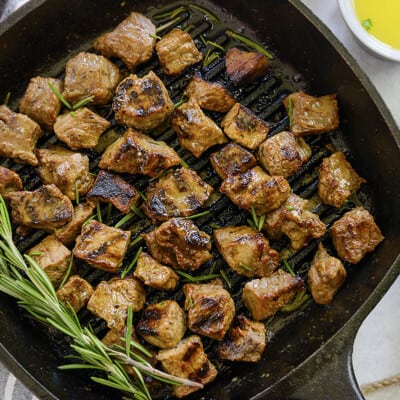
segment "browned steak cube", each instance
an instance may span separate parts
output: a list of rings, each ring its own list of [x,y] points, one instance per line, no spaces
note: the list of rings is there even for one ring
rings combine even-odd
[[[66,64],[64,86],[64,90],[63,94],[66,99],[73,104],[88,97],[93,96],[93,100],[90,104],[103,105],[111,102],[116,87],[120,80],[120,73],[118,67],[106,58],[92,53],[82,52],[69,60]]]
[[[311,134],[320,134],[328,132],[338,128],[339,126],[339,118],[338,107],[336,98],[336,94],[319,97],[314,97],[302,92],[297,92],[289,95],[284,101],[284,105],[289,115],[290,123],[290,130],[297,136],[301,136]]]
[[[258,117],[251,111],[243,105],[236,103],[225,116],[221,123],[224,132],[230,139],[247,148],[253,150],[257,148],[266,138],[269,131],[269,125],[264,121]]]
[[[120,82],[116,90],[112,107],[115,113],[115,118],[118,123],[141,130],[150,130],[160,125],[170,117],[173,111],[173,104],[169,96],[168,92],[160,78],[151,70],[148,74],[140,78],[135,75],[130,75]]]
[[[0,195],[6,198],[8,193],[22,190],[23,185],[21,179],[17,173],[5,167],[0,166]]]
[[[87,305],[88,302],[94,291],[93,288],[89,282],[77,275],[72,275],[67,281],[57,292],[57,296],[62,303],[70,304],[75,311],[77,312]]]
[[[229,79],[236,85],[247,83],[265,75],[268,71],[268,61],[266,56],[260,53],[243,51],[237,48],[230,48],[226,54],[226,72]]]
[[[259,362],[266,347],[266,329],[264,323],[253,321],[242,315],[240,315],[235,318],[232,328],[228,332],[218,347],[218,354],[221,359],[226,359],[231,361],[252,362]]]
[[[191,220],[177,219],[170,219],[148,233],[142,235],[145,240],[150,253],[155,260],[181,270],[196,270],[204,263],[212,258],[210,237],[204,232],[199,230],[195,224]]]
[[[69,147],[74,150],[81,149],[92,149],[96,146],[102,133],[110,127],[110,122],[85,107],[84,107],[72,112],[74,113],[68,112],[58,116],[54,126],[54,131],[59,140],[65,143]]]
[[[133,312],[138,312],[143,308],[146,298],[146,293],[139,281],[133,278],[114,278],[110,280],[101,282],[96,288],[87,305],[88,310],[97,316],[103,319],[107,322],[107,326],[111,329],[122,331],[124,327],[128,313],[128,308],[131,306]]]
[[[217,248],[220,253],[231,268],[241,275],[249,277],[262,277],[270,275],[277,269],[280,263],[280,254],[269,246],[269,242],[262,233],[254,230],[248,226],[229,226],[213,230],[214,236]]]
[[[128,68],[132,70],[138,65],[147,61],[151,58],[155,44],[156,28],[150,19],[140,13],[132,12],[126,19],[125,19],[112,31],[103,35],[95,40],[93,45],[96,51],[98,51],[104,56],[109,58],[116,57],[120,58]]]
[[[6,106],[1,104],[0,109],[0,157],[8,157],[14,159],[16,162],[24,164],[26,163],[35,166],[39,163],[34,153],[34,149],[38,140],[42,134],[42,130],[38,124],[27,116],[19,113],[15,113]]]
[[[308,272],[308,286],[314,300],[317,304],[329,304],[338,290],[343,284],[347,276],[347,272],[340,260],[329,255],[326,251],[323,245],[319,243],[318,248]]]
[[[330,230],[333,243],[340,258],[345,261],[354,264],[358,263],[368,252],[372,252],[376,247],[384,238],[379,228],[376,224],[372,215],[366,209],[358,207],[345,214],[333,224]]]
[[[217,375],[217,371],[214,365],[208,359],[207,355],[204,351],[200,337],[193,335],[184,339],[173,349],[160,350],[157,357],[165,371],[170,374],[183,378],[189,379],[204,385],[213,381]],[[178,398],[184,397],[200,389],[202,387],[193,387],[185,385],[174,385],[173,388],[174,395]]]
[[[259,279],[252,280],[246,283],[243,289],[242,299],[254,319],[258,321],[263,320],[273,315],[278,311],[290,303],[290,302],[298,292],[304,289],[304,283],[300,277],[294,277],[288,273],[280,269],[279,269],[270,276]]]
[[[340,208],[347,199],[350,196],[358,190],[361,184],[366,182],[366,180],[360,177],[355,171],[346,159],[345,155],[341,152],[336,152],[329,157],[323,159],[319,172],[318,194],[323,203],[331,205]]]
[[[184,71],[188,67],[201,61],[204,58],[197,48],[190,34],[180,29],[174,28],[169,32],[160,40],[156,43],[156,50],[158,58],[163,70],[166,75],[178,75]]]
[[[110,227],[95,220],[92,220],[82,228],[81,234],[76,240],[76,244],[73,252],[75,257],[84,261],[93,267],[113,273],[117,273],[127,250],[131,233],[132,232]]]
[[[180,158],[176,152],[164,142],[155,140],[133,129],[128,129],[122,137],[118,139],[107,148],[103,154],[98,167],[120,173],[141,174],[152,177],[156,177],[167,169],[180,164]]]
[[[291,132],[284,131],[268,139],[260,145],[258,152],[258,159],[261,165],[272,175],[279,175],[286,178],[296,173],[300,169],[303,164],[311,158],[312,153],[311,149],[303,139],[299,137],[295,137]]]

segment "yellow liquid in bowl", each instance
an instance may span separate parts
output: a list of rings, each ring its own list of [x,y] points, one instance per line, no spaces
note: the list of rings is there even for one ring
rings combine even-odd
[[[394,48],[400,50],[400,0],[353,0],[357,16],[360,22],[367,31],[381,41]]]

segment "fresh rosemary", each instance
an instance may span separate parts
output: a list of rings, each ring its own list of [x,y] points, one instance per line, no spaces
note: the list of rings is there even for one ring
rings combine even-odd
[[[190,5],[189,3],[189,8],[199,11],[205,15],[207,17],[208,17],[211,22],[216,23],[220,22],[217,16],[206,9],[196,4],[191,3]]]
[[[8,106],[9,100],[10,102],[11,92],[7,92],[7,93],[4,100],[4,105]]]
[[[291,276],[295,277],[296,275],[294,271],[286,259],[284,259],[282,260],[284,265],[287,270],[291,275]]]
[[[192,282],[193,283],[197,283],[202,281],[206,281],[220,277],[219,276],[219,274],[211,274],[207,275],[193,276],[183,271],[177,270],[176,269],[176,273],[184,278],[188,281]]]
[[[196,219],[204,216],[210,214],[211,211],[210,210],[206,210],[204,211],[190,216],[184,217],[181,218],[183,219]]]
[[[154,15],[153,18],[155,20],[169,19],[173,19],[181,13],[185,11],[187,9],[183,6],[179,6],[181,7],[176,8],[171,11],[170,11],[163,13]]]
[[[232,285],[229,279],[224,270],[220,270],[220,274],[226,283],[229,289],[233,288],[232,287]]]
[[[292,312],[298,309],[302,306],[310,299],[310,295],[305,291],[307,290],[303,290],[299,292],[298,292],[295,297],[293,301],[289,304],[281,309],[281,311],[286,312]]]
[[[94,100],[94,96],[90,96],[86,98],[80,100],[76,103],[72,105],[59,91],[51,82],[47,82],[50,88],[60,101],[66,107],[71,111],[75,111],[80,108],[83,107]]]
[[[239,266],[243,269],[250,272],[254,272],[253,268],[249,266],[248,265],[243,263],[239,263]]]
[[[252,228],[256,230],[261,231],[265,223],[266,216],[265,214],[259,217],[257,215],[255,210],[253,206],[251,208],[252,221],[248,219],[247,221]]]
[[[73,265],[73,253],[71,252],[70,260],[68,266],[67,270],[59,286],[59,289],[62,288],[67,281],[71,273]],[[32,253],[29,255],[33,255]]]
[[[226,30],[225,32],[228,36],[232,38],[240,41],[249,47],[264,55],[270,59],[273,59],[273,54],[268,51],[260,45],[247,37],[240,34],[231,30]]]
[[[139,247],[138,251],[137,252],[129,265],[125,268],[121,274],[121,278],[124,279],[136,264],[142,252],[142,247]]]

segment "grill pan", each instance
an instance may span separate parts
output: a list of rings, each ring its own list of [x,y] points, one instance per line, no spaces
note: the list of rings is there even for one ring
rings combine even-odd
[[[359,264],[348,268],[349,277],[329,308],[312,304],[292,314],[280,316],[269,323],[270,341],[262,361],[256,365],[222,364],[219,379],[189,399],[310,399],[362,399],[354,379],[351,364],[352,343],[360,323],[382,296],[397,275],[400,267],[398,262],[400,217],[396,207],[399,199],[400,165],[399,132],[379,96],[348,54],[326,29],[299,1],[265,0],[234,1],[220,0],[217,5],[209,2],[195,2],[216,14],[222,22],[217,25],[194,10],[181,14],[180,26],[194,25],[191,34],[204,54],[204,46],[199,38],[200,33],[223,45],[233,44],[224,32],[228,28],[245,34],[266,45],[276,56],[271,64],[270,73],[258,84],[235,90],[225,79],[223,60],[216,60],[201,71],[206,79],[219,80],[231,89],[237,99],[272,124],[270,135],[287,128],[288,123],[281,102],[289,92],[302,89],[316,95],[338,93],[341,118],[341,132],[307,139],[313,150],[313,158],[290,181],[293,190],[303,197],[312,198],[316,191],[316,169],[321,159],[329,153],[325,146],[330,142],[346,152],[353,166],[369,182],[358,196],[351,199],[351,205],[363,204],[372,211],[385,237],[385,241]],[[66,60],[81,50],[87,50],[95,37],[112,28],[132,10],[154,15],[162,8],[172,9],[184,3],[135,1],[115,2],[104,0],[79,0],[70,5],[58,0],[46,1],[33,1],[5,21],[0,31],[0,98],[4,98],[8,91],[12,91],[11,107],[15,109],[30,77],[40,74],[58,76],[62,73]],[[64,339],[23,315],[11,298],[0,295],[0,354],[3,362],[42,399],[103,399],[115,397],[115,393],[91,384],[85,374],[56,371],[68,347]],[[222,225],[243,223],[246,217],[221,196],[210,203],[212,215],[195,221],[206,232],[210,219]],[[178,101],[193,69],[178,79],[164,77],[153,60],[136,71],[141,75],[154,67],[166,84],[174,101]],[[220,182],[207,161],[209,152],[199,160],[178,149],[183,159],[215,188]],[[314,253],[315,243],[289,259],[295,270],[304,275]],[[40,183],[33,169],[5,163],[20,172],[25,187],[32,189]],[[347,210],[336,211],[328,207],[317,207],[316,211],[324,222],[330,224]],[[81,266],[81,273],[94,283],[104,278],[103,273]],[[161,130],[156,136],[176,148],[177,142],[171,130]],[[83,322],[92,324],[100,334],[105,327],[103,323],[94,319],[89,313],[81,313]],[[133,220],[134,237],[141,230],[152,229],[149,224]],[[19,243],[23,250],[40,239],[40,232]],[[55,140],[49,135],[41,139],[39,146],[45,146]],[[231,273],[236,301],[240,284]],[[147,179],[134,181],[139,190],[146,186]],[[288,241],[273,243],[280,250],[288,247]],[[92,167],[96,165],[99,156],[91,152]],[[121,216],[113,213],[109,223],[114,224]]]

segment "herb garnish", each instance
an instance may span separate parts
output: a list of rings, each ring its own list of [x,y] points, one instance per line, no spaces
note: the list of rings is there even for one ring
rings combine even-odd
[[[59,289],[62,288],[68,279],[71,273],[73,264],[73,253],[71,253],[70,259],[67,270],[59,286]],[[31,254],[32,256],[32,253]]]
[[[211,274],[207,275],[193,276],[183,271],[177,270],[176,269],[176,273],[183,277],[188,281],[192,282],[193,283],[197,283],[203,281],[205,281],[217,278],[221,275],[217,274]]]
[[[294,271],[286,259],[284,259],[282,260],[284,264],[286,269],[287,269],[287,273],[288,271],[291,275],[291,276],[295,277],[296,275]]]
[[[370,31],[373,26],[373,24],[371,18],[368,18],[364,20],[363,19],[362,24],[363,28],[367,31]]]
[[[121,274],[121,277],[122,279],[126,277],[126,276],[136,264],[140,255],[142,252],[142,247],[139,247],[138,251],[137,252],[131,262],[124,270]]]
[[[151,18],[155,19],[154,20],[171,19],[175,18],[177,16],[181,13],[185,11],[187,9],[183,6],[181,6],[171,11],[159,14],[157,14]]]
[[[7,106],[10,100],[11,94],[11,92],[7,92],[7,93],[4,100],[4,105],[5,105]]]
[[[210,214],[211,211],[210,210],[206,210],[204,211],[190,216],[182,217],[180,218],[182,219],[196,219],[206,215]]]
[[[243,269],[250,272],[254,272],[253,268],[249,266],[248,265],[243,263],[239,263],[239,266]]]
[[[86,98],[82,99],[73,105],[67,100],[51,82],[47,82],[50,88],[64,106],[68,108],[69,110],[74,111],[86,105],[94,100],[94,96],[90,96]]]
[[[261,231],[265,223],[266,216],[265,214],[259,217],[258,217],[254,208],[254,206],[252,206],[251,209],[252,220],[250,220],[248,219],[247,221],[252,228],[256,230]]]
[[[133,239],[130,243],[128,247],[129,248],[133,247],[137,244],[143,240],[144,240],[142,236],[138,235],[140,236],[137,236],[134,240]]]
[[[249,38],[231,30],[226,30],[225,32],[228,36],[232,38],[240,41],[258,52],[263,54],[268,57],[268,58],[273,59],[273,57],[272,53],[271,53],[265,49],[260,45]]]
[[[212,63],[212,62],[220,57],[218,53],[214,51],[211,51],[211,49],[208,49],[208,50],[205,57],[203,61],[203,66],[206,67]]]
[[[232,285],[229,279],[224,270],[220,270],[220,274],[226,283],[229,289],[232,289]]]
[[[292,302],[286,306],[281,309],[281,311],[286,312],[290,312],[294,311],[299,308],[306,302],[310,299],[310,295],[306,293],[306,290],[302,290],[296,294],[296,296]]]
[[[209,18],[212,22],[216,23],[220,22],[217,16],[206,9],[202,7],[192,3],[190,5],[189,3],[189,8],[195,9],[195,10],[199,11]]]
[[[179,101],[175,104],[174,103],[174,108],[177,108],[181,106],[181,105],[186,103],[187,101],[188,103],[189,98],[187,96],[183,95]]]

